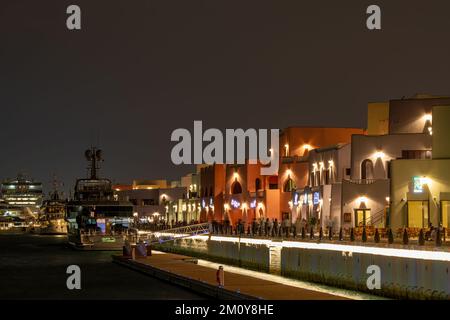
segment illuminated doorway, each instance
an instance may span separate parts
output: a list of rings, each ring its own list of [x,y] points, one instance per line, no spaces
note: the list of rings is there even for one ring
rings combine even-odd
[[[427,228],[429,225],[429,205],[428,201],[408,201],[407,206],[407,226],[411,228]]]
[[[370,222],[371,209],[356,209],[354,210],[355,216],[355,227],[360,227],[372,224]]]

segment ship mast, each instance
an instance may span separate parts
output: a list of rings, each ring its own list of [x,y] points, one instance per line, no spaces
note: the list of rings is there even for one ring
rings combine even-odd
[[[102,154],[102,150],[98,149],[94,147],[90,147],[92,148],[85,151],[85,155],[86,159],[90,162],[88,169],[90,172],[90,179],[94,180],[98,180],[98,177],[97,173],[99,169],[99,162],[103,161]]]

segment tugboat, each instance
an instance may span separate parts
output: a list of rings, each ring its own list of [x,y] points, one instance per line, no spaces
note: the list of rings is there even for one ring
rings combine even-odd
[[[38,232],[44,235],[63,235],[67,234],[67,223],[65,219],[66,211],[66,200],[61,197],[57,189],[57,183],[55,178],[53,182],[54,190],[50,194],[50,198],[44,201],[39,215],[39,219],[40,226]]]
[[[66,220],[68,224],[68,241],[71,246],[77,249],[88,250],[122,250],[126,240],[131,234],[130,226],[133,221],[133,203],[126,201],[118,201],[114,194],[112,186],[112,182],[108,179],[98,177],[99,163],[103,160],[102,155],[102,151],[93,147],[85,151],[85,157],[89,164],[88,169],[90,174],[89,178],[81,179],[77,179],[75,187],[73,199],[69,200],[67,204]]]

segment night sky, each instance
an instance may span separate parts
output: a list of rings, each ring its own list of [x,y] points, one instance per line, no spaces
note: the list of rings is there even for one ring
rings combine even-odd
[[[192,130],[193,120],[203,120],[206,127],[227,128],[280,128],[295,125],[365,127],[367,102],[412,96],[417,93],[448,94],[450,69],[450,1],[375,1],[353,0],[338,1],[232,0],[163,0],[157,1],[49,0],[0,0],[0,66],[1,146],[0,179],[15,177],[18,172],[24,172],[48,185],[54,173],[66,184],[65,189],[72,188],[76,178],[87,175],[83,151],[92,144],[99,144],[105,155],[102,174],[116,182],[129,182],[135,178],[163,178],[176,179],[192,170],[189,166],[173,166],[170,160],[170,133],[180,127]],[[382,8],[382,31],[366,30],[366,7],[376,3]],[[82,11],[82,31],[69,31],[66,27],[66,9],[69,4],[78,4]]]

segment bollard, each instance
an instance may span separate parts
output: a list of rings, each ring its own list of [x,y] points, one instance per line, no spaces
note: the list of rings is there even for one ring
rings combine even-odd
[[[391,228],[389,228],[388,235],[388,242],[389,244],[393,244],[394,242],[394,238],[393,233]]]
[[[380,235],[377,227],[375,230],[374,241],[375,243],[379,243],[380,241]]]
[[[136,258],[136,251],[135,253],[136,248],[134,247],[132,247],[131,252],[131,256],[132,260],[135,260]]]

